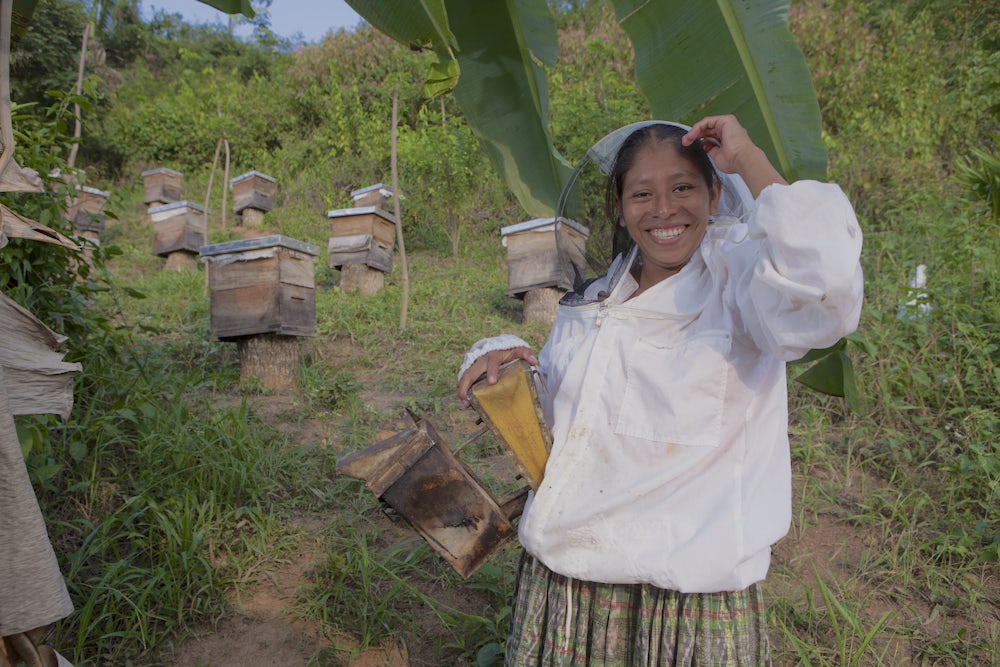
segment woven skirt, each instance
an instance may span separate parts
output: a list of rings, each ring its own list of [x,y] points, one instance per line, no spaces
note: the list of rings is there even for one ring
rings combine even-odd
[[[760,587],[755,584],[742,591],[702,594],[686,594],[657,588],[647,584],[606,584],[575,580],[553,572],[525,551],[519,568],[505,654],[507,667],[601,666],[606,667],[768,667],[772,664],[767,637],[766,617]]]

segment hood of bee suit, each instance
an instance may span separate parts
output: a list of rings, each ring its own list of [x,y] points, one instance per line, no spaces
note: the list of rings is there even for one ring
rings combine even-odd
[[[586,240],[585,249],[570,243],[563,237],[557,234],[558,253],[565,270],[573,273],[573,288],[560,302],[565,305],[581,305],[600,300],[609,293],[631,264],[630,258],[617,263],[615,274],[611,276],[609,289],[596,295],[584,296],[585,288],[593,279],[606,273],[614,260],[612,249],[616,220],[608,220],[603,207],[608,175],[623,144],[636,131],[652,125],[666,125],[689,131],[690,126],[668,121],[650,120],[633,123],[614,130],[596,142],[575,167],[561,193],[557,209],[557,219],[570,220],[587,228],[589,235]],[[744,221],[753,209],[753,198],[742,178],[737,175],[723,173],[716,169],[716,175],[721,184],[720,204],[714,219],[729,218]]]

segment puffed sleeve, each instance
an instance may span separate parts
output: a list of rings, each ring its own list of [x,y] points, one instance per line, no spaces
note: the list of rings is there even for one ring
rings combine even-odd
[[[733,297],[747,331],[759,348],[787,361],[798,359],[810,350],[828,347],[857,328],[863,297],[863,275],[860,263],[862,233],[851,204],[839,186],[812,181],[800,181],[790,185],[771,185],[758,196],[756,212],[748,222],[749,247],[755,249],[741,270],[734,271]]]

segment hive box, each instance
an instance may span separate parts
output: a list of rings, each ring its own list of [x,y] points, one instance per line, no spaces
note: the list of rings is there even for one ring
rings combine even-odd
[[[177,251],[185,251],[197,254],[200,248],[207,240],[207,222],[204,210],[201,206],[187,201],[182,201],[149,208],[148,212],[153,228],[154,235],[153,254],[160,256],[165,256]]]
[[[502,243],[507,247],[508,269],[508,296],[518,296],[535,289],[551,287],[567,290],[573,288],[575,267],[581,274],[585,272],[585,247],[589,232],[587,228],[574,221],[564,218],[538,218],[501,228]]]
[[[273,235],[202,246],[199,253],[207,266],[210,295],[211,327],[213,334],[221,340],[229,340],[251,335],[270,333],[291,336],[312,336],[316,334],[316,319],[314,261],[320,250],[315,246],[280,235]]]
[[[144,204],[163,204],[181,201],[183,175],[179,172],[164,168],[158,168],[142,172],[142,176],[144,180]]]
[[[389,204],[393,195],[392,187],[379,183],[367,187],[355,190],[350,193],[354,207],[358,207],[377,206],[386,210],[390,210]]]
[[[88,186],[84,186],[78,189],[77,194],[68,209],[67,216],[73,223],[76,230],[101,233],[105,230],[105,223],[104,208],[109,196],[108,192],[99,190]]]
[[[327,214],[331,222],[331,235],[328,246],[330,267],[338,269],[347,264],[365,264],[370,267],[385,272],[391,271],[393,250],[396,233],[396,217],[377,206],[332,210]]]
[[[276,182],[274,178],[255,171],[251,171],[235,178],[230,181],[233,195],[233,212],[240,215],[245,209],[250,208],[265,212],[272,210],[274,206],[274,200],[276,188]]]

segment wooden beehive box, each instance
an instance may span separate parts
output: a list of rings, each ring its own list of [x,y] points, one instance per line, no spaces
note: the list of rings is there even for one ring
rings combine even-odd
[[[187,201],[181,201],[150,208],[148,212],[153,228],[154,235],[153,254],[160,256],[165,256],[178,251],[184,251],[197,254],[199,250],[207,241],[207,221],[204,210],[201,206]]]
[[[240,215],[245,209],[250,208],[265,212],[272,210],[274,206],[274,200],[276,188],[276,182],[274,178],[255,171],[250,171],[235,178],[230,181],[233,195],[233,212]]]
[[[367,187],[355,190],[350,193],[353,207],[362,207],[375,206],[387,210],[391,210],[390,206],[393,192],[391,187],[381,183],[378,183]]]
[[[508,271],[508,296],[518,296],[535,289],[551,287],[567,290],[572,288],[574,280],[573,264],[582,261],[589,230],[576,222],[565,218],[539,218],[501,228],[502,243],[507,247]]]
[[[392,214],[376,206],[332,210],[328,212],[328,217],[331,221],[331,235],[328,246],[330,267],[339,269],[347,264],[363,264],[383,272],[389,272],[392,268],[393,250],[396,234],[396,219]]]
[[[505,544],[517,537],[513,520],[522,513],[527,495],[527,486],[501,499],[495,498],[470,468],[449,449],[428,421],[415,417],[407,429],[339,461],[336,467],[338,474],[365,480],[369,491],[405,518],[439,555],[447,561],[460,576],[468,578]]]
[[[104,208],[109,196],[108,192],[86,186],[77,189],[77,194],[68,209],[67,216],[73,223],[76,230],[101,233],[105,230],[105,223]]]
[[[316,315],[314,262],[320,251],[316,246],[279,235],[273,235],[203,246],[199,252],[207,265],[210,295],[211,327],[213,334],[222,340],[267,333],[291,336],[312,336],[316,334]]]
[[[142,172],[144,187],[144,204],[148,205],[155,204],[165,204],[181,201],[183,175],[179,172],[164,168],[158,168]]]

